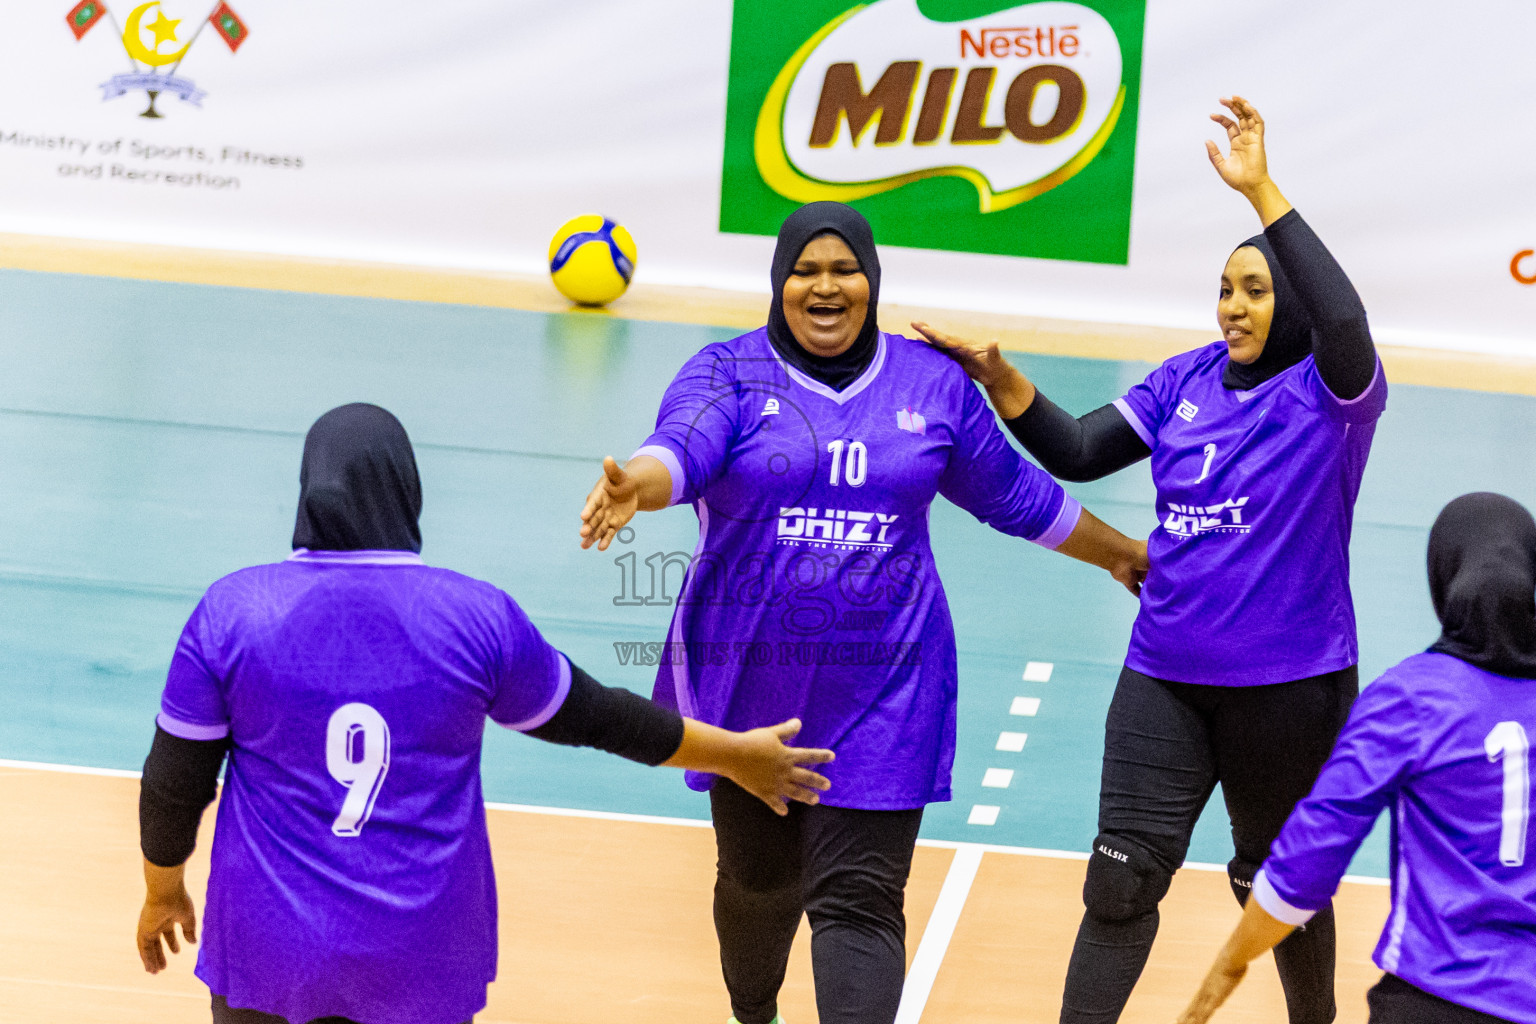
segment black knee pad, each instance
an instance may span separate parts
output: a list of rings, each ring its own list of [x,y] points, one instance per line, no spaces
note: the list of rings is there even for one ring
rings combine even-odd
[[[1172,875],[1145,847],[1119,836],[1102,834],[1096,838],[1089,862],[1083,897],[1088,914],[1101,921],[1112,922],[1128,921],[1154,912],[1171,884]]]
[[[1239,904],[1245,906],[1252,891],[1254,877],[1261,866],[1239,856],[1232,859],[1227,866],[1230,886]]]

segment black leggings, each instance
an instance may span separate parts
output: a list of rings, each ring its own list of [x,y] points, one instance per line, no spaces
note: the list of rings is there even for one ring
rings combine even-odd
[[[819,1019],[825,1024],[892,1024],[899,1006],[905,970],[904,891],[923,810],[876,811],[790,804],[790,815],[781,818],[737,785],[721,778],[710,791],[719,860],[713,908],[724,976],[735,1017],[743,1024],[769,1024],[777,1015],[777,996],[784,979],[791,945],[803,912],[808,915],[812,931],[812,957]]]
[[[1146,962],[1158,928],[1158,904],[1185,857],[1194,825],[1219,781],[1229,815],[1236,855],[1227,868],[1238,902],[1245,902],[1255,873],[1295,804],[1310,791],[1358,692],[1358,670],[1351,668],[1282,684],[1242,687],[1205,686],[1156,680],[1124,667],[1108,713],[1098,826],[1084,890],[1085,913],[1069,965],[1061,1015],[1062,1024],[1110,1024],[1117,1021]],[[1336,1014],[1333,991],[1335,940],[1332,906],[1323,909],[1276,948],[1275,956],[1292,1024],[1329,1024]]]
[[[212,998],[212,1024],[290,1024],[285,1018],[252,1009],[233,1008],[229,1006],[224,996],[214,994]],[[349,1018],[334,1016],[313,1019],[305,1024],[358,1024]],[[472,1020],[464,1024],[473,1024]]]
[[[1391,974],[1386,974],[1367,994],[1369,1010],[1369,1024],[1508,1024],[1507,1020],[1442,999],[1412,985]]]

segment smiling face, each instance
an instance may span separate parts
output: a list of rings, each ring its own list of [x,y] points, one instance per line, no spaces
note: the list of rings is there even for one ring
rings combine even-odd
[[[783,288],[782,304],[784,316],[796,340],[810,354],[823,358],[839,355],[851,347],[862,329],[869,305],[870,286],[856,256],[842,238],[834,234],[826,234],[815,238],[805,246]]]
[[[1232,361],[1242,364],[1251,364],[1262,354],[1274,314],[1274,295],[1273,282],[1267,261],[1259,250],[1249,245],[1233,251],[1222,274],[1218,310],[1218,321]]]

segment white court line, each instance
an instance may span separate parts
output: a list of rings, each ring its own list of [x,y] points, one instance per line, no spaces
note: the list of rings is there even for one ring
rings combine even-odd
[[[1041,702],[1041,698],[1016,696],[1013,700],[1010,707],[1010,714],[1017,716],[1033,716],[1037,715]]]
[[[712,828],[712,822],[708,820],[542,806],[487,802],[486,809],[519,813],[701,828]],[[959,850],[972,848],[990,853],[1085,861],[1090,858],[1087,852],[1058,850],[919,838],[917,845],[923,847]],[[1,768],[139,779],[142,773],[135,771],[0,759]],[[1390,884],[1389,879],[1370,876],[1345,875],[1342,881],[1384,887]],[[1194,870],[1226,872],[1226,865],[1186,861],[1182,867]]]
[[[1022,676],[1024,682],[1049,682],[1053,673],[1054,663],[1048,662],[1038,662],[1032,661],[1027,663]]]
[[[978,846],[967,844],[958,847],[906,978],[895,1024],[918,1024],[921,1018],[944,957],[982,860],[983,850]]]

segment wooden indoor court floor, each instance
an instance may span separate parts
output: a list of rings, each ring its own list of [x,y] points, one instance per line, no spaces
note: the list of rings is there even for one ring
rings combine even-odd
[[[132,944],[142,887],[137,839],[137,776],[176,632],[205,586],[226,571],[285,555],[303,431],[320,412],[343,401],[373,400],[402,415],[423,464],[429,560],[503,585],[562,649],[608,682],[647,691],[654,671],[615,657],[619,643],[661,636],[670,608],[616,608],[621,559],[576,551],[574,515],[604,453],[623,457],[647,433],[661,389],[689,353],[760,322],[766,297],[638,285],[607,314],[571,315],[545,280],[0,236],[0,303],[8,313],[0,391],[0,459],[13,500],[0,504],[0,758],[0,804],[0,1024],[203,1024],[209,1003],[187,950],[159,977],[144,974]],[[909,1001],[898,1024],[1053,1024],[1080,908],[1083,854],[1092,832],[1103,720],[1135,604],[1083,568],[994,534],[938,502],[934,543],[956,620],[962,687],[954,803],[930,805],[909,891]],[[701,818],[703,805],[674,774],[490,731],[482,773],[489,798],[586,810],[492,808],[488,813],[501,902],[501,970],[480,1024],[723,1024],[728,1014],[711,923],[712,834]],[[1536,505],[1536,482],[1507,456],[1536,433],[1536,361],[1384,348],[1393,393],[1358,506],[1352,550],[1363,681],[1427,643],[1435,629],[1423,577],[1423,544],[1436,510],[1457,493],[1491,488]],[[1208,334],[885,307],[883,327],[898,331],[911,316],[1002,343],[1062,404],[1090,409],[1119,395],[1161,358],[1208,340]],[[1222,871],[1188,867],[1173,881],[1155,951],[1123,1020],[1167,1024],[1179,1013],[1239,914]],[[1339,897],[1339,1022],[1365,1021],[1364,992],[1380,974],[1368,960],[1387,913],[1386,886],[1346,881]],[[1155,526],[1150,480],[1132,473],[1074,489],[1076,496],[1129,532]],[[1271,959],[1262,960],[1217,1020],[1277,1024],[1286,1014]],[[800,935],[781,1005],[788,1024],[816,1022],[807,933]],[[684,509],[646,521],[634,551],[689,551],[698,529]],[[1189,856],[1219,862],[1231,854],[1215,800]],[[214,817],[210,811],[188,876],[200,906]],[[1385,875],[1381,836],[1368,842],[1353,870]],[[76,771],[38,768],[35,761],[93,767]],[[984,780],[1007,768],[1002,789]]]
[[[721,1024],[729,1014],[710,920],[713,834],[705,827],[495,810],[488,812],[501,903],[500,972],[478,1024],[682,1024]],[[188,947],[157,977],[143,973],[132,938],[142,895],[137,838],[137,778],[20,767],[0,766],[0,819],[10,824],[0,855],[6,925],[0,932],[0,1024],[206,1024],[208,992],[192,973],[195,952]],[[921,1021],[977,1024],[1054,1024],[1071,943],[1081,911],[1078,897],[1086,861],[972,849],[981,859],[939,964]],[[1185,869],[1163,903],[1162,928],[1147,969],[1123,1019],[1129,1022],[1174,1020],[1239,913],[1222,873]],[[1368,959],[1387,912],[1387,888],[1346,882],[1338,899],[1340,1024],[1365,1022],[1364,990],[1380,975]],[[908,892],[909,963],[924,940],[950,868],[967,848],[919,847]],[[1285,1019],[1284,1002],[1271,959],[1266,956],[1217,1019],[1232,1024],[1274,1024]],[[807,927],[801,926],[780,1008],[788,1024],[815,1024]],[[210,808],[187,876],[201,910],[214,814]]]

